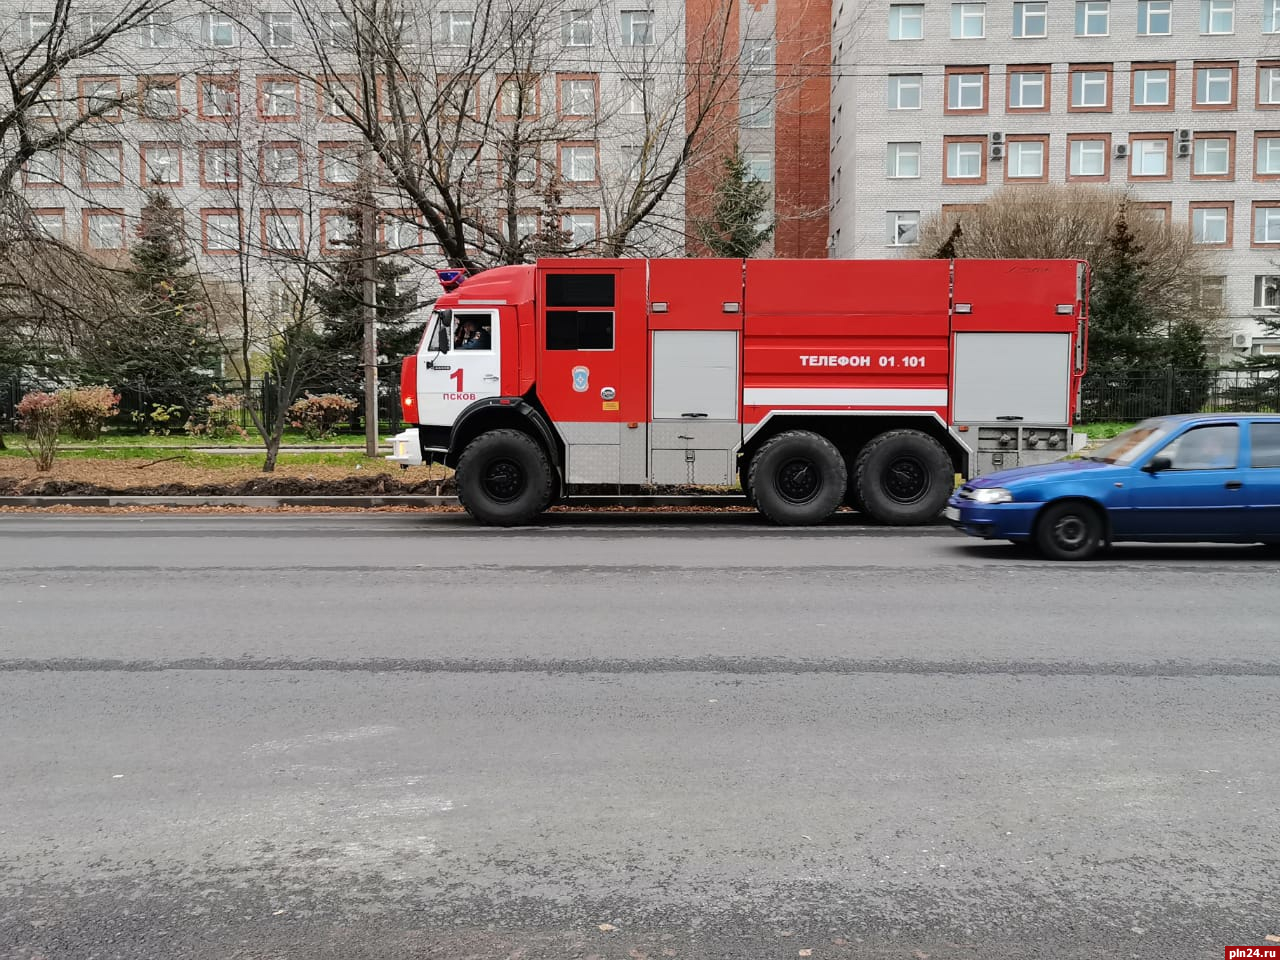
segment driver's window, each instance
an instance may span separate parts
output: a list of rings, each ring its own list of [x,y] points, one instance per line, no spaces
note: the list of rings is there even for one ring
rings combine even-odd
[[[456,350],[485,351],[492,351],[492,316],[487,313],[476,314],[454,313],[453,342],[452,348]]]
[[[447,352],[451,343],[451,326],[446,316],[436,315],[434,326],[431,337],[431,349],[437,352]]]
[[[1219,424],[1191,429],[1176,439],[1161,451],[1160,455],[1170,458],[1172,470],[1232,469],[1238,465],[1239,442],[1239,426]]]

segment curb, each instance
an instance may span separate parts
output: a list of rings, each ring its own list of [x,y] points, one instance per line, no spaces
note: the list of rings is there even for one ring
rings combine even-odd
[[[100,496],[0,496],[0,507],[38,507],[69,506],[90,507],[153,506],[158,507],[235,506],[265,508],[304,506],[364,508],[381,507],[455,507],[460,505],[457,497],[420,495],[321,496],[148,496],[104,495]],[[655,495],[626,497],[594,496],[577,497],[564,501],[556,506],[589,508],[598,507],[705,507],[746,506],[746,500],[740,495],[670,496]]]

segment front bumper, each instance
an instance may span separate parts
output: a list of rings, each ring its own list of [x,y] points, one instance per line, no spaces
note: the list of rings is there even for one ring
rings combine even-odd
[[[406,467],[423,465],[423,460],[419,430],[415,427],[398,434],[392,438],[392,454],[386,457],[388,461]]]
[[[1018,502],[995,504],[981,504],[955,494],[949,499],[943,517],[955,528],[971,536],[987,539],[1025,540],[1031,536],[1036,515],[1043,504]]]

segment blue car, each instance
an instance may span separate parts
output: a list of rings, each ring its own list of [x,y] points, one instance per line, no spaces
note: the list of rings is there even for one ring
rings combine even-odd
[[[1104,546],[1120,541],[1254,543],[1280,545],[1280,414],[1168,416],[1146,420],[1083,457],[1038,466],[1015,468],[983,476],[964,484],[950,499],[943,515],[953,526],[972,536],[1034,545],[1046,558],[1084,561]]]

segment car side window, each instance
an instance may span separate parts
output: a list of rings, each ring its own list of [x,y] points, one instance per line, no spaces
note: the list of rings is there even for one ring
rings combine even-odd
[[[1280,468],[1280,422],[1254,422],[1250,428],[1251,456],[1251,466],[1255,468]]]
[[[1160,455],[1170,458],[1172,470],[1232,469],[1238,465],[1239,443],[1239,427],[1234,424],[1217,424],[1192,429],[1181,435],[1162,450]]]

